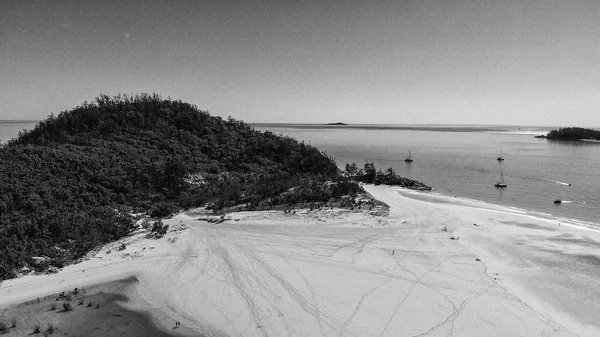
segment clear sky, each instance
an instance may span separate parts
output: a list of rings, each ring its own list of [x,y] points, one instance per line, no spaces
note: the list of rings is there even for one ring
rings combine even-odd
[[[500,1],[425,0],[409,1],[177,1],[53,1],[2,0],[0,4],[0,119],[42,119],[50,113],[72,108],[101,94],[153,92],[192,103],[214,115],[231,116],[250,122],[310,122],[461,124],[500,124],[574,126],[600,126],[600,2],[596,0]]]

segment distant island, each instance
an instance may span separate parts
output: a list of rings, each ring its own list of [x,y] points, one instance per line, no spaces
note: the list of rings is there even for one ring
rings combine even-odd
[[[338,126],[343,126],[348,125],[348,124],[341,122],[336,122],[334,123],[329,123],[325,125],[329,125]]]
[[[549,132],[546,136],[541,135],[539,136],[535,136],[535,138],[544,138],[552,140],[577,141],[575,140],[600,140],[600,131],[591,129],[576,127],[571,127],[567,128],[561,128],[557,130],[553,130]]]

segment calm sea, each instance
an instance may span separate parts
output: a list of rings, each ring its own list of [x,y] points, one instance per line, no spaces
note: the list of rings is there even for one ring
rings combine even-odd
[[[465,126],[369,125],[337,127],[300,124],[291,125],[277,124],[255,124],[255,128],[293,137],[316,146],[335,158],[341,168],[348,162],[356,162],[361,167],[367,160],[384,169],[392,166],[400,175],[421,181],[435,188],[437,193],[474,199],[537,212],[541,215],[580,220],[600,226],[600,143],[584,142],[558,142],[534,138],[535,135],[546,134],[553,127],[483,126]],[[493,186],[499,181],[501,170],[508,185],[507,189],[498,189]],[[410,149],[414,162],[409,164],[404,161]],[[557,205],[553,204],[554,199],[562,199],[564,203]],[[496,158],[502,153],[505,160],[499,163]]]
[[[34,127],[37,123],[37,121],[30,121],[8,120],[0,120],[0,142],[4,143],[13,138],[17,136],[19,132],[25,129],[30,129]]]
[[[421,181],[435,188],[438,193],[469,198],[538,212],[542,215],[573,219],[600,225],[600,143],[586,142],[557,142],[534,138],[534,135],[547,133],[552,127],[487,126],[448,126],[390,125],[330,126],[299,124],[254,124],[255,128],[289,136],[316,146],[335,158],[341,169],[345,163],[355,162],[362,166],[367,160],[384,169],[392,166],[400,175]],[[20,130],[34,128],[36,121],[0,121],[0,141],[4,142],[18,135]],[[501,170],[508,185],[507,189],[498,189],[493,186],[499,181]],[[404,163],[410,149],[414,161],[410,164]],[[562,199],[564,203],[557,205],[553,204],[554,199]],[[501,162],[496,160],[501,152],[505,160]]]

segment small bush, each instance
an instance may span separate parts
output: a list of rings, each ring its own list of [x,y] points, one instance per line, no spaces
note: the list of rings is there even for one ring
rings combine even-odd
[[[167,225],[163,224],[163,222],[159,220],[160,221],[155,221],[152,226],[151,233],[153,233],[156,237],[160,237],[164,236],[167,232],[169,227],[169,225]]]
[[[12,328],[16,328],[16,324],[17,322],[15,318],[11,319],[11,326]]]
[[[35,334],[40,333],[41,329],[39,324],[36,324],[34,327],[34,329],[33,333]]]
[[[83,305],[84,303],[83,299],[81,299],[78,304],[79,305]]]
[[[153,217],[165,217],[169,216],[177,211],[177,207],[171,202],[157,202],[151,206],[150,212],[150,216]]]
[[[141,221],[140,227],[144,229],[149,230],[151,226],[149,220],[146,218]]]
[[[53,303],[51,306],[51,310],[53,311],[56,310],[57,307],[56,304]]]
[[[92,302],[88,302],[87,305],[87,307],[90,307],[94,304]]]
[[[100,304],[96,304],[96,307],[94,308],[99,309],[100,308]]]
[[[72,308],[71,303],[63,303],[63,307],[64,311],[72,311]]]
[[[52,334],[56,329],[56,327],[51,323],[49,324],[48,325],[46,331],[48,334]]]
[[[0,322],[0,333],[3,334],[7,332],[8,330],[7,326],[4,323]]]

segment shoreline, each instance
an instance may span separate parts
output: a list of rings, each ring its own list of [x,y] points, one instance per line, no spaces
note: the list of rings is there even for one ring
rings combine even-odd
[[[299,210],[294,214],[272,211],[229,213],[225,222],[218,224],[200,221],[192,210],[164,221],[171,227],[163,239],[148,239],[143,231],[103,247],[83,262],[65,267],[58,274],[26,276],[0,283],[0,309],[9,309],[37,296],[134,276],[139,282],[125,309],[146,308],[157,326],[168,329],[176,319],[191,333],[209,336],[256,335],[340,336],[347,335],[376,336],[411,336],[431,332],[469,336],[497,335],[518,336],[551,333],[557,336],[597,336],[600,332],[600,322],[590,315],[600,309],[594,294],[600,280],[588,277],[600,269],[592,256],[600,256],[600,239],[596,232],[565,225],[559,228],[549,220],[498,207],[478,208],[492,204],[435,194],[382,186],[366,185],[367,192],[390,206],[388,217],[380,217],[363,210]],[[121,252],[114,249],[123,242],[127,248]]]
[[[570,284],[564,279],[579,276],[586,278],[600,274],[600,230],[590,222],[590,226],[581,225],[579,220],[559,218],[550,216],[544,217],[531,211],[472,199],[397,189],[392,192],[402,197],[426,203],[439,203],[448,209],[462,208],[477,225],[475,231],[480,229],[481,222],[491,222],[494,216],[500,218],[494,228],[483,236],[475,234],[472,226],[462,226],[456,230],[462,242],[479,255],[489,268],[497,269],[511,276],[501,281],[509,290],[536,310],[554,317],[581,336],[595,336],[600,334],[600,320],[595,320],[595,326],[582,324],[581,319],[586,309],[585,300],[575,308],[573,304],[557,298],[569,293],[576,294],[575,298],[583,299],[587,297],[597,300],[598,296],[594,290],[600,283],[598,279],[584,289],[567,289],[579,286],[574,279]],[[501,237],[492,240],[503,241],[504,249],[500,248],[497,243],[492,249],[486,249],[490,244],[490,237]],[[512,256],[510,250],[518,246],[525,246],[528,248]],[[560,287],[546,289],[543,287],[553,287],[552,282],[562,283]],[[575,314],[564,308],[577,309]],[[571,264],[576,264],[576,268],[568,269]],[[516,244],[506,244],[511,240],[515,240]],[[544,277],[549,279],[545,282],[540,282]],[[590,312],[598,312],[599,306]],[[563,275],[569,272],[574,272],[568,276]],[[518,221],[524,218],[528,221]]]
[[[586,220],[565,217],[539,211],[496,203],[467,197],[449,195],[439,192],[435,189],[431,191],[421,191],[399,188],[401,196],[408,197],[427,202],[442,202],[455,205],[470,207],[509,213],[517,215],[527,216],[542,221],[552,221],[559,222],[563,225],[572,227],[584,230],[588,230],[600,233],[600,222],[597,223]],[[440,201],[432,200],[436,197],[446,200]]]

